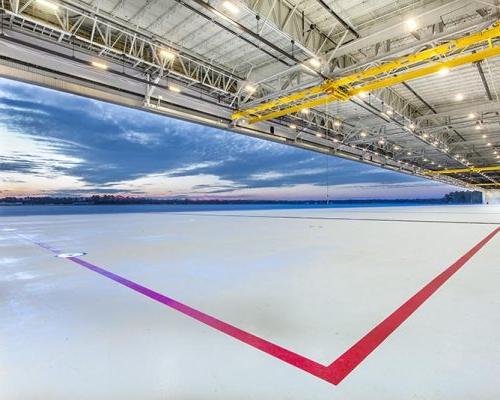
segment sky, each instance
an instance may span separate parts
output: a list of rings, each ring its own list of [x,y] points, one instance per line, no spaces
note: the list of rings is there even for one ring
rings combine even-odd
[[[82,196],[96,194],[116,194],[168,198],[278,200],[291,200],[326,199],[327,193],[330,199],[436,198],[457,188],[351,161],[207,127],[18,82],[0,79],[0,197],[13,196]]]

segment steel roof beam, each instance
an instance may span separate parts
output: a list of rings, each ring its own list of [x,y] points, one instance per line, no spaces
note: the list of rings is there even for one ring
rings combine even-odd
[[[315,0],[325,9],[347,30],[356,38],[358,39],[360,38],[360,34],[349,24],[336,13],[324,0]]]

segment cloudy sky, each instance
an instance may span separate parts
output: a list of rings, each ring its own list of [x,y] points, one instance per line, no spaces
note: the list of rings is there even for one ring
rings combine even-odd
[[[328,179],[330,198],[339,199],[364,198],[412,198],[439,197],[455,188],[345,160],[326,156],[303,150],[222,131],[21,83],[0,79],[0,196],[47,195],[125,194],[139,196],[209,198],[277,199],[325,199]]]

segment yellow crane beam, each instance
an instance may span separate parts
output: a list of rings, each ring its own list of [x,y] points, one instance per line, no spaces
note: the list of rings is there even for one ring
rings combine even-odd
[[[351,90],[346,93],[340,91],[336,91],[325,96],[315,98],[286,108],[249,118],[248,123],[254,123],[276,118],[306,109],[325,104],[338,100],[345,100],[357,95],[362,92],[367,92],[391,86],[395,84],[414,79],[435,73],[444,68],[452,68],[486,59],[495,56],[500,55],[500,46],[490,48],[462,56],[456,57],[448,61],[435,63],[429,66],[413,70],[394,76],[369,83]]]
[[[483,183],[481,184],[480,184],[475,185],[479,187],[488,186],[488,187],[495,186],[500,186],[500,183]]]
[[[378,66],[334,80],[326,80],[319,85],[243,110],[237,111],[232,115],[232,119],[249,118],[250,123],[267,120],[296,112],[302,109],[316,106],[339,100],[347,100],[363,91],[367,92],[396,84],[405,81],[432,74],[443,68],[452,68],[498,55],[500,51],[499,47],[493,46],[492,39],[500,36],[500,22],[496,22],[488,29],[450,41],[436,47],[396,59]],[[490,46],[485,50],[466,55],[459,54],[474,45],[480,44],[485,42]],[[417,67],[422,63],[433,60],[438,57],[442,57],[440,61],[426,67],[413,69],[407,72],[397,73],[403,68]],[[291,105],[284,108],[276,109],[286,105]]]
[[[432,170],[424,172],[426,173],[424,174],[433,175],[453,174],[468,173],[472,173],[491,172],[500,171],[500,166],[490,166],[486,167],[475,167],[459,169]]]

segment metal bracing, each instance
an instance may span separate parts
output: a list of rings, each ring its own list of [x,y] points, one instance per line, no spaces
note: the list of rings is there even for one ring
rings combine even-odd
[[[36,32],[50,40],[54,40],[72,47],[77,46],[87,50],[103,63],[108,58],[115,61],[126,62],[151,73],[162,71],[166,74],[171,74],[185,79],[192,83],[197,84],[222,94],[235,94],[239,82],[243,79],[220,67],[198,59],[186,53],[178,46],[158,38],[153,39],[144,33],[123,26],[98,13],[69,5],[63,2],[58,3],[58,8],[46,10],[43,21],[37,14],[37,6],[35,0],[20,0],[16,2],[6,2],[5,12],[10,18],[11,25],[23,31]]]
[[[293,41],[298,50],[301,50],[310,56],[316,55],[319,49],[325,40],[331,40],[326,32],[319,30],[309,18],[304,13],[300,11],[299,2],[295,3],[283,0],[250,0],[244,8],[256,17],[260,36],[271,30],[276,30],[285,35],[289,41]]]
[[[483,60],[500,54],[500,46],[494,46],[492,40],[500,36],[500,24],[496,23],[491,27],[483,31],[448,42],[435,47],[412,54],[363,71],[333,80],[326,80],[321,84],[257,106],[237,112],[233,115],[234,119],[249,117],[250,123],[276,118],[299,111],[304,108],[314,107],[334,101],[346,100],[354,96],[438,72],[444,68],[452,68],[462,65]],[[464,55],[456,55],[457,52],[470,51],[482,45],[489,47]],[[421,67],[420,65],[430,61],[430,65]],[[441,58],[441,61],[433,61],[437,58]]]

